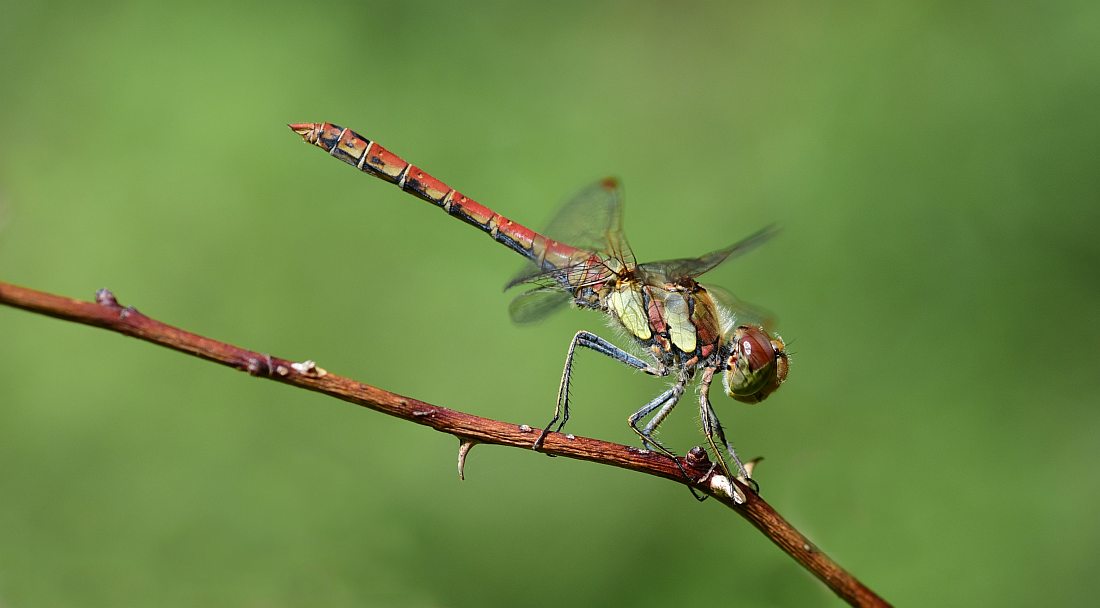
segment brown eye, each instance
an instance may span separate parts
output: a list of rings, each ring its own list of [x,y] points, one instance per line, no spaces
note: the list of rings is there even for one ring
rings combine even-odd
[[[760,403],[778,388],[787,376],[789,364],[784,342],[777,336],[773,338],[761,328],[747,325],[743,325],[736,328],[730,347],[724,378],[726,393],[733,398],[746,403]]]
[[[744,331],[739,344],[739,349],[743,357],[747,358],[750,370],[755,371],[762,369],[772,364],[775,359],[775,353],[769,336],[759,329],[751,327],[744,327]]]

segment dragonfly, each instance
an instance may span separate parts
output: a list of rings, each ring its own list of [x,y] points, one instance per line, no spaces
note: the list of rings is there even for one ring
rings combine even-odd
[[[759,403],[776,391],[788,376],[789,358],[783,339],[767,329],[766,316],[723,289],[703,286],[695,279],[716,267],[759,246],[776,232],[769,226],[733,244],[698,257],[638,263],[624,235],[622,193],[618,180],[608,178],[593,184],[567,203],[540,233],[496,213],[371,140],[347,128],[326,122],[288,124],[302,139],[366,173],[385,180],[474,227],[527,259],[524,270],[505,286],[530,285],[509,306],[510,317],[519,324],[536,321],[567,304],[603,312],[637,346],[631,352],[591,332],[578,330],[569,344],[553,416],[532,446],[538,451],[551,430],[561,433],[570,416],[570,386],[577,348],[590,349],[646,374],[672,379],[671,385],[628,417],[628,423],[647,449],[655,449],[672,458],[690,481],[675,453],[655,438],[654,433],[685,394],[688,384],[699,376],[698,403],[702,430],[723,474],[735,477],[722,453],[727,453],[741,479],[756,486],[720,423],[709,398],[710,386],[720,372],[725,393],[739,402]]]

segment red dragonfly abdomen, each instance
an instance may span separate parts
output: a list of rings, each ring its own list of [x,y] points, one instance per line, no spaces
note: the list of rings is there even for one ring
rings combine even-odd
[[[549,270],[571,266],[591,258],[596,254],[555,241],[501,215],[467,197],[421,169],[409,163],[378,144],[348,129],[329,123],[303,123],[288,125],[307,142],[311,143],[364,172],[394,184],[421,199],[440,207],[448,213],[488,234],[494,239],[527,258],[544,270]]]

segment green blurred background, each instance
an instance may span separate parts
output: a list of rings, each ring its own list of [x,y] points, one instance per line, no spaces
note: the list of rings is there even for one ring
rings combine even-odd
[[[328,120],[357,129],[507,216],[539,227],[562,200],[597,177],[619,175],[627,189],[627,231],[642,260],[701,254],[776,221],[784,232],[766,247],[706,277],[775,312],[795,355],[789,383],[762,407],[713,398],[742,453],[767,456],[758,473],[766,498],[837,560],[890,600],[903,605],[1083,604],[1100,594],[1100,483],[1097,475],[1100,222],[1100,3],[1012,3],[366,3],[27,3],[6,1],[0,27],[0,279],[87,300],[101,286],[156,318],[232,343],[324,367],[409,396],[495,418],[539,426],[549,417],[567,341],[577,329],[602,330],[597,314],[571,311],[530,329],[511,325],[501,285],[520,265],[517,257],[439,212],[298,142],[285,123]],[[712,502],[698,506],[681,486],[605,467],[493,446],[473,450],[464,483],[455,476],[453,437],[112,334],[6,308],[0,311],[0,605],[9,606],[324,606],[657,605],[837,605],[839,601],[746,523]],[[663,386],[589,353],[578,362],[572,432],[630,443],[624,417]],[[668,421],[661,438],[682,450],[700,442],[697,415],[688,404]]]

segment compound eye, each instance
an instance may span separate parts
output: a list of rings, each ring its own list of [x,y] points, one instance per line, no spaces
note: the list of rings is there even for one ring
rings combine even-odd
[[[724,380],[727,394],[740,401],[751,403],[758,403],[774,392],[786,377],[788,369],[785,347],[779,338],[773,339],[765,330],[753,326],[743,325],[736,329],[731,345]]]
[[[743,332],[739,339],[738,350],[741,357],[747,360],[750,371],[754,372],[762,369],[775,362],[776,356],[770,337],[760,329],[752,327],[744,327]]]

